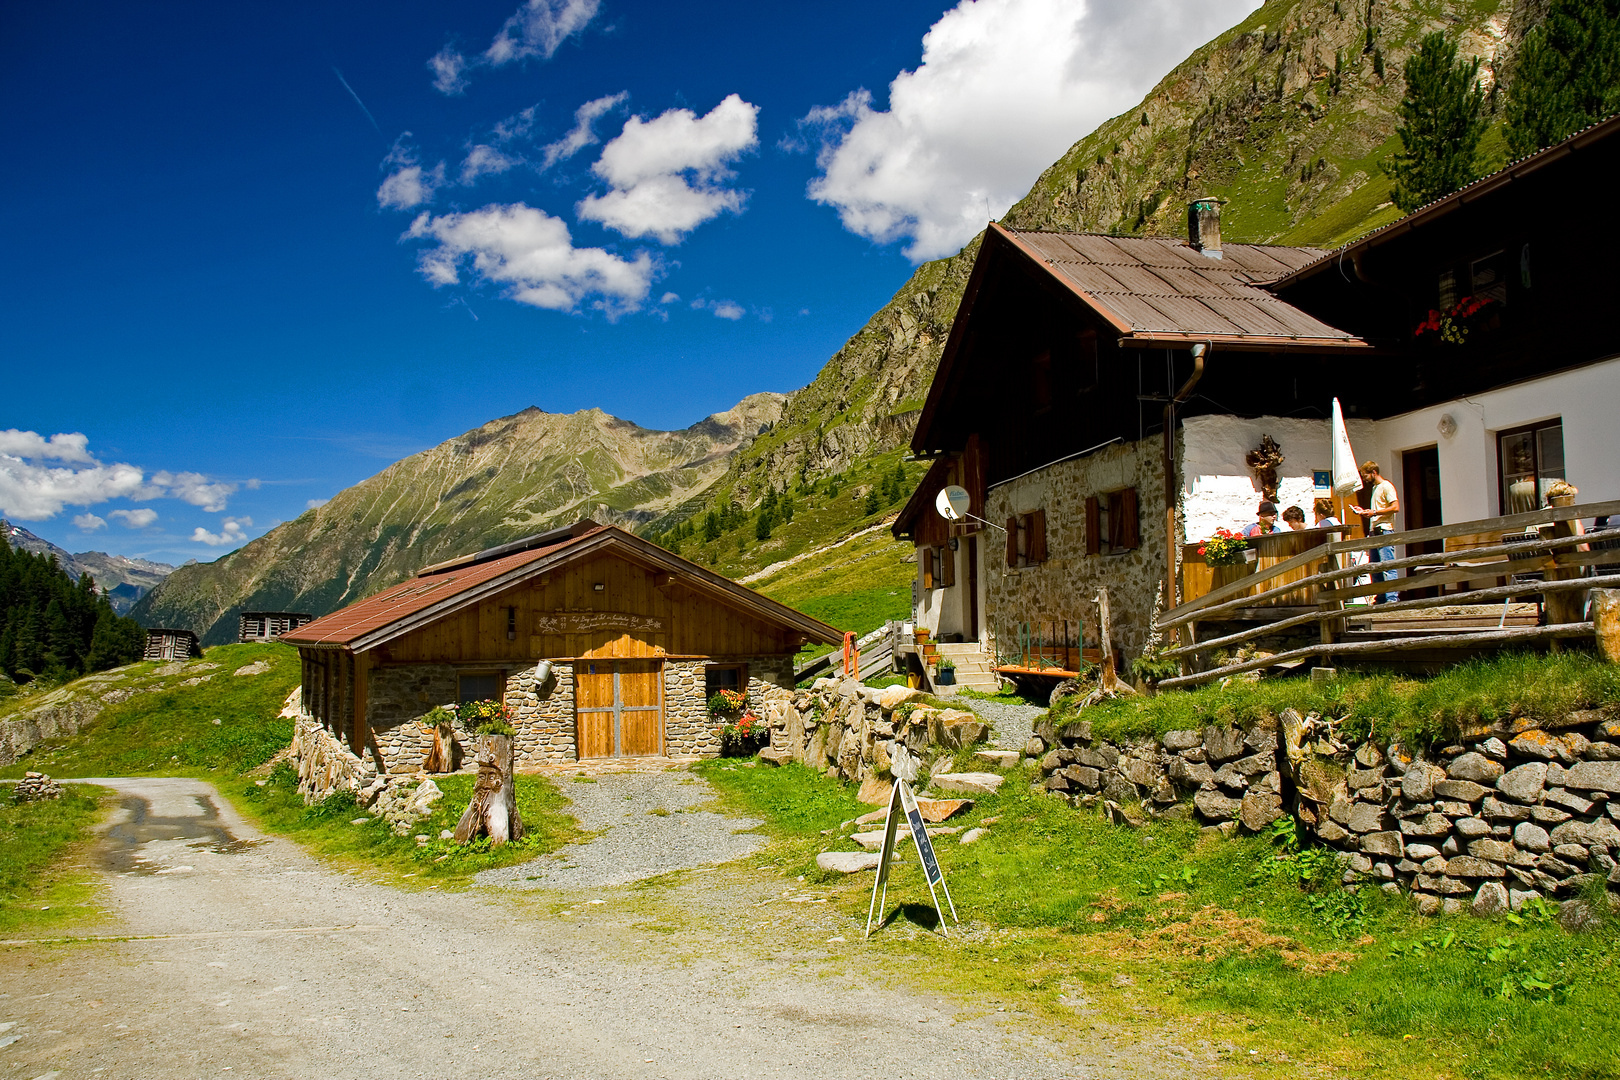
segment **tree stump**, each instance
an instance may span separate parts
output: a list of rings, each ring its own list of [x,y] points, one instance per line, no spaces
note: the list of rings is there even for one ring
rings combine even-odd
[[[509,736],[488,735],[477,737],[475,760],[478,766],[478,775],[472,799],[458,823],[454,836],[457,843],[465,843],[481,835],[488,835],[493,845],[499,845],[511,840],[522,839],[524,828],[515,801],[512,740]]]
[[[454,773],[460,765],[457,760],[459,748],[455,742],[453,726],[449,718],[439,722],[434,729],[433,745],[421,768],[427,773]]]

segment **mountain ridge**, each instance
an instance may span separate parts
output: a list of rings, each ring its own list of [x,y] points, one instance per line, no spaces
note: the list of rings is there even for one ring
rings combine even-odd
[[[106,595],[115,612],[120,615],[127,615],[138,601],[177,568],[172,565],[96,551],[73,554],[13,523],[0,518],[0,534],[5,535],[13,547],[39,554],[54,555],[65,572],[76,581],[87,572]]]

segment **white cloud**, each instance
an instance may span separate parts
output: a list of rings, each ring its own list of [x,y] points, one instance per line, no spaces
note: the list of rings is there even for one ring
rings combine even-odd
[[[416,151],[411,143],[412,133],[408,131],[401,133],[384,159],[383,166],[394,168],[376,192],[379,206],[386,209],[410,209],[431,201],[436,191],[445,184],[445,167],[442,161],[428,170],[421,165]]]
[[[582,219],[596,221],[628,237],[654,236],[665,244],[678,243],[687,232],[725,211],[741,212],[744,194],[720,185],[733,176],[726,165],[757,146],[757,107],[732,93],[701,119],[688,109],[671,109],[650,121],[631,116],[620,135],[606,145],[591,170],[612,186],[604,195],[587,197],[575,209]]]
[[[191,537],[191,542],[204,544],[215,547],[243,543],[248,539],[243,530],[243,525],[252,526],[251,518],[228,518],[224,519],[223,526],[220,533],[213,533],[200,526],[196,527]]]
[[[462,162],[459,179],[461,185],[468,185],[485,175],[496,175],[506,171],[521,163],[521,159],[507,154],[486,144],[478,144],[473,147]]]
[[[554,310],[573,310],[587,299],[611,316],[638,309],[647,296],[658,265],[643,251],[630,261],[599,248],[574,248],[567,224],[539,210],[520,204],[486,206],[476,211],[432,216],[424,212],[413,223],[404,238],[435,240],[437,245],[419,254],[419,270],[435,287],[459,282],[462,264],[468,263],[475,278],[503,287],[505,296],[523,303]]]
[[[81,433],[58,433],[46,438],[35,432],[16,429],[0,430],[0,454],[17,458],[57,461],[80,464],[91,464],[95,461],[87,451],[88,437]]]
[[[74,525],[82,531],[87,533],[106,528],[106,520],[92,513],[77,515],[72,519]]]
[[[543,169],[548,169],[558,162],[571,157],[587,146],[599,141],[593,130],[594,122],[623,103],[628,97],[628,91],[587,101],[575,111],[575,126],[560,139],[544,147]]]
[[[713,313],[716,317],[733,321],[741,320],[746,314],[745,309],[733,301],[723,300],[714,304],[712,308]]]
[[[108,517],[122,522],[125,527],[132,529],[140,529],[148,527],[158,519],[158,512],[149,508],[139,508],[137,509],[122,509],[111,511]]]
[[[306,510],[318,509],[328,503],[330,499],[322,498],[313,498],[306,501]]]
[[[1097,125],[1131,107],[1185,54],[1260,6],[1254,0],[963,0],[937,21],[923,39],[922,63],[913,71],[901,71],[890,84],[888,111],[875,110],[868,90],[855,90],[837,105],[814,109],[801,123],[821,137],[817,177],[808,187],[811,199],[836,208],[846,229],[881,243],[909,239],[905,254],[916,262],[953,253],[1026,193],[1040,172]]]
[[[678,294],[672,291],[668,291],[661,296],[658,303],[662,305],[677,302],[681,299]]]
[[[549,59],[568,37],[583,30],[597,14],[601,0],[527,0],[506,22],[481,57],[469,58],[449,44],[427,62],[434,75],[433,86],[447,95],[458,95],[465,92],[468,85],[467,73],[472,67],[485,65],[497,67],[518,60],[534,57]]]
[[[146,498],[165,496],[181,500],[211,513],[222,512],[226,507],[228,497],[237,491],[239,485],[230,482],[214,481],[200,473],[159,471],[153,474],[150,485],[137,497]]]

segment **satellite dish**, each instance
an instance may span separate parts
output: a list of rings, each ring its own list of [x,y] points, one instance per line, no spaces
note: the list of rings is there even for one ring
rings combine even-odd
[[[970,497],[966,490],[959,486],[952,485],[941,489],[936,498],[936,507],[939,514],[949,521],[961,520],[967,516],[970,503]]]

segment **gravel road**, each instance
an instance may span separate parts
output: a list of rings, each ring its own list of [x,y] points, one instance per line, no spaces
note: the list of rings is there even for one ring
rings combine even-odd
[[[116,939],[67,943],[8,942],[0,950],[0,1049],[0,1077],[326,1077],[825,1077],[1180,1077],[1212,1073],[1216,1051],[1175,1045],[1174,1032],[1093,1040],[1083,1061],[1018,1015],[968,1007],[958,999],[904,988],[860,940],[860,923],[769,866],[730,866],[629,887],[605,884],[623,877],[587,847],[545,877],[592,886],[519,893],[496,889],[410,891],[331,869],[285,839],[259,836],[205,783],[188,780],[95,780],[125,796],[98,866],[84,869],[103,884],[112,921],[94,931]],[[601,824],[621,815],[598,844],[652,816],[635,809],[656,798],[671,814],[657,821],[709,829],[702,814],[675,813],[709,794],[689,773],[645,783],[572,785],[582,815]],[[678,833],[642,833],[639,842],[680,845]],[[709,846],[703,859],[724,858],[727,851]],[[941,947],[925,934],[916,947]]]

